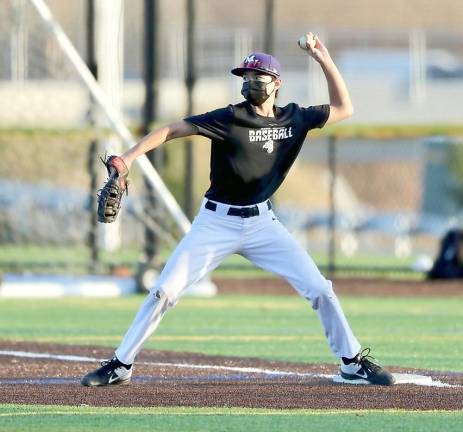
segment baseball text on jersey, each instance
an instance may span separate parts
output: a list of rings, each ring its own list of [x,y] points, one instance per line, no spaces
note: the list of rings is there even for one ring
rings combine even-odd
[[[249,142],[265,142],[269,140],[278,140],[285,139],[293,137],[292,127],[281,127],[277,128],[271,128],[249,129]]]

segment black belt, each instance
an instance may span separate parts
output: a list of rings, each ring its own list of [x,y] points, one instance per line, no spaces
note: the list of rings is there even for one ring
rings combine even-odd
[[[257,205],[246,207],[234,207],[230,206],[228,210],[227,215],[234,216],[239,216],[242,218],[247,218],[259,215],[259,209]],[[217,204],[213,202],[208,200],[205,205],[205,208],[212,211],[217,211]],[[266,203],[269,210],[272,208],[271,203],[268,199]]]

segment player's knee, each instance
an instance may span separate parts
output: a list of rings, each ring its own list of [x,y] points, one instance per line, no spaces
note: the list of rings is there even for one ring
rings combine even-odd
[[[150,290],[149,295],[153,302],[155,306],[159,304],[162,304],[165,309],[173,307],[177,302],[170,299],[163,290],[157,287],[155,287]]]
[[[315,285],[311,286],[308,294],[309,294],[307,298],[311,301],[313,310],[318,310],[322,302],[326,301],[330,301],[335,295],[333,290],[331,281],[324,279]]]

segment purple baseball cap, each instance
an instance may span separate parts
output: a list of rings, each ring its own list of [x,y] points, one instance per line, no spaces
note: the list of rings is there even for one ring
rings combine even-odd
[[[281,73],[281,68],[280,64],[276,58],[269,54],[256,52],[248,55],[243,61],[240,66],[231,70],[231,73],[238,76],[242,76],[245,71],[256,71],[273,76],[278,78]]]

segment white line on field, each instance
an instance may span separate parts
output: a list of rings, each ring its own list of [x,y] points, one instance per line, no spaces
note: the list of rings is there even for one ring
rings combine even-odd
[[[142,362],[139,364],[149,365],[153,365],[165,367],[183,368],[190,369],[203,369],[220,370],[247,373],[252,373],[277,376],[287,376],[319,378],[327,378],[332,379],[334,375],[330,374],[303,373],[297,372],[274,370],[249,367],[238,367],[214,365],[206,365],[190,364],[180,363],[150,362]]]
[[[20,351],[4,351],[0,350],[0,355],[27,358],[36,358],[53,359],[66,361],[83,362],[89,362],[102,361],[92,357],[88,357],[68,355],[60,355],[45,353],[39,353]]]
[[[307,373],[249,367],[241,367],[199,364],[159,362],[140,362],[140,364],[152,366],[191,369],[201,369],[229,371],[244,373],[252,373],[273,376],[286,376],[306,378],[323,378],[332,380],[339,383],[358,384],[370,384],[364,380],[352,381],[344,380],[338,375],[314,373]],[[104,360],[99,358],[59,354],[39,353],[20,351],[16,351],[0,350],[0,356],[8,356],[26,358],[36,358],[57,360],[75,362],[98,362]],[[413,384],[421,386],[436,387],[463,387],[459,385],[453,385],[434,380],[430,376],[426,376],[413,374],[393,374],[396,380],[396,384]]]

